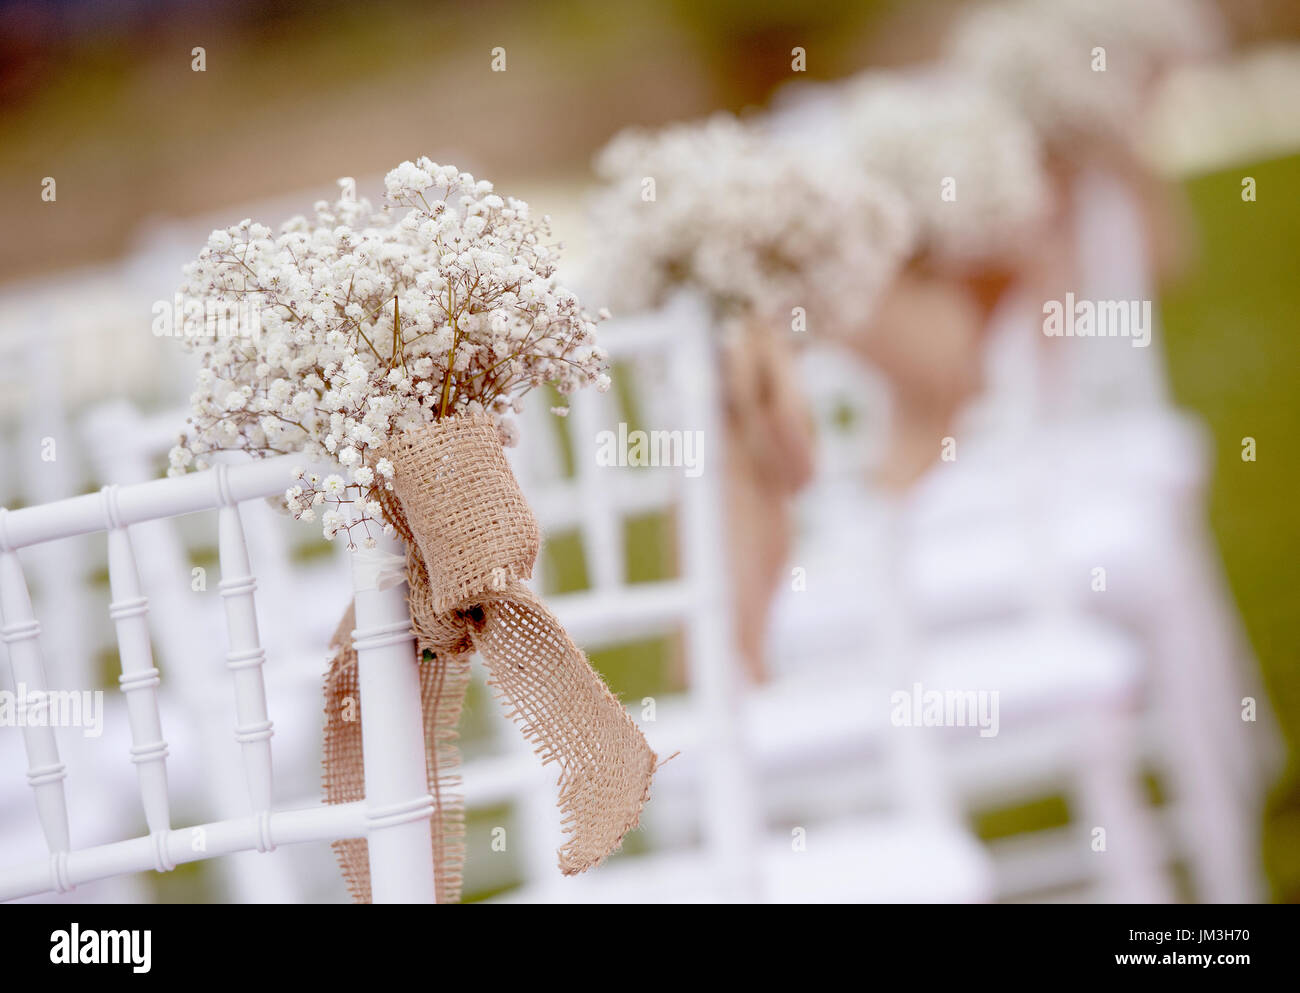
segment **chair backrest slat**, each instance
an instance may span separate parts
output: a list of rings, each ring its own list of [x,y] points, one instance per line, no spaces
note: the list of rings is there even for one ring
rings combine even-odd
[[[66,853],[71,848],[66,798],[63,783],[67,771],[60,758],[53,728],[48,721],[32,720],[32,706],[42,706],[47,686],[39,644],[40,626],[34,617],[28,587],[16,553],[7,543],[6,523],[11,513],[0,508],[0,618],[3,622],[0,633],[8,651],[16,691],[24,701],[23,738],[28,761],[27,778],[34,792],[40,822],[50,854]]]
[[[141,589],[138,570],[129,532],[117,516],[116,487],[109,485],[102,490],[104,520],[108,525],[107,539],[111,601],[109,611],[116,628],[121,668],[119,686],[125,695],[132,743],[130,753],[136,768],[147,825],[151,833],[169,830],[170,818],[166,763],[168,748],[162,729],[157,694],[161,676],[155,666],[148,625],[148,599]]]
[[[269,811],[272,801],[272,777],[271,738],[274,729],[268,713],[263,670],[266,654],[260,642],[255,603],[256,580],[253,576],[238,504],[229,502],[220,509],[218,519],[218,542],[221,577],[219,588],[225,607],[229,648],[225,662],[233,677],[236,703],[236,739],[240,744],[244,770],[253,811],[259,813]],[[219,477],[229,474],[228,466],[221,466],[216,470]]]
[[[725,431],[716,386],[719,375],[712,335],[700,301],[694,299],[681,320],[690,327],[671,356],[671,374],[684,395],[684,402],[706,448],[703,477],[683,480],[681,523],[682,574],[690,580],[692,608],[685,627],[686,655],[692,703],[699,727],[709,729],[702,757],[700,793],[701,823],[710,863],[715,866],[723,900],[756,900],[757,827],[762,822],[753,765],[745,753],[739,707],[743,697],[731,623],[730,582],[720,547],[725,528],[723,494],[726,483]]]
[[[593,455],[597,432],[609,423],[607,397],[594,392],[576,399],[570,406],[576,480],[576,503],[583,510],[578,520],[584,551],[589,564],[592,589],[603,591],[614,590],[624,584],[626,573],[624,546],[619,509],[611,503],[609,491],[601,477],[609,475],[597,465]]]

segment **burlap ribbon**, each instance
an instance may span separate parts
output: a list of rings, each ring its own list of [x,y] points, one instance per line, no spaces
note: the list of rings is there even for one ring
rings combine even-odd
[[[794,536],[794,497],[813,478],[815,427],[809,404],[791,372],[798,361],[788,333],[754,320],[742,333],[724,340],[721,367],[727,444],[725,450],[726,529],[730,562],[732,630],[747,677],[755,684],[770,678],[764,654],[771,609],[787,567]]]
[[[544,763],[559,763],[559,800],[567,839],[559,851],[559,867],[567,876],[599,865],[637,824],[657,761],[639,729],[550,611],[522,582],[530,577],[539,549],[539,529],[510,469],[492,423],[485,418],[458,415],[388,441],[382,454],[394,464],[393,491],[382,496],[386,515],[406,543],[410,610],[416,639],[425,732],[427,781],[436,806],[431,829],[438,903],[459,900],[464,852],[464,816],[458,775],[457,724],[469,679],[469,658],[477,651],[489,670],[488,680]],[[335,653],[325,680],[324,790],[326,803],[345,803],[365,798],[356,653],[352,647],[353,611],[349,609],[333,638]],[[333,843],[349,890],[356,902],[371,902],[366,839],[350,839]]]

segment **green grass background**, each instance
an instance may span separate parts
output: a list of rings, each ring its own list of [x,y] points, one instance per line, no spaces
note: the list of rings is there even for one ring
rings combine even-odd
[[[1266,867],[1276,900],[1300,903],[1300,783],[1295,758],[1300,740],[1300,670],[1296,667],[1300,639],[1300,612],[1296,603],[1296,563],[1300,550],[1300,531],[1295,506],[1300,477],[1295,445],[1300,435],[1300,346],[1296,324],[1300,313],[1300,197],[1300,155],[1205,174],[1185,184],[1201,230],[1201,258],[1194,277],[1168,289],[1162,300],[1170,375],[1176,403],[1202,415],[1213,434],[1216,462],[1211,491],[1210,517],[1228,578],[1289,748],[1288,768],[1270,799],[1263,840]],[[1249,175],[1257,181],[1257,201],[1242,201],[1242,179]],[[1242,439],[1256,439],[1256,462],[1242,461]]]

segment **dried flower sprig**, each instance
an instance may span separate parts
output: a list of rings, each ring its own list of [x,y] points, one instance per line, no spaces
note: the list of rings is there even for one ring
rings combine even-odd
[[[384,525],[375,496],[392,474],[377,450],[388,439],[429,422],[467,412],[492,417],[506,445],[515,443],[513,420],[528,390],[550,383],[564,396],[588,384],[608,390],[607,357],[595,340],[597,322],[555,277],[560,246],[550,243],[549,218],[534,219],[526,202],[495,194],[492,184],[423,157],[392,170],[385,179],[388,207],[376,213],[365,198],[316,203],[314,218],[294,217],[277,234],[249,220],[212,234],[207,245],[185,272],[182,296],[227,305],[256,300],[259,333],[215,338],[189,327],[187,342],[202,352],[197,387],[191,398],[191,429],[171,452],[171,473],[203,467],[210,452],[233,449],[259,456],[296,452],[339,461],[351,478],[302,476],[286,494],[286,503],[300,518],[314,519],[316,506],[333,505],[322,516],[326,536]]]

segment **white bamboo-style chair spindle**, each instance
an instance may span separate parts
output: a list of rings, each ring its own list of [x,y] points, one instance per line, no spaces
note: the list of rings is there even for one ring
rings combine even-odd
[[[67,863],[70,846],[70,832],[64,783],[66,769],[59,756],[53,727],[32,718],[32,708],[47,705],[42,697],[47,687],[39,646],[40,625],[33,615],[29,592],[15,549],[10,543],[8,529],[10,512],[0,508],[0,618],[4,621],[0,632],[10,660],[15,687],[24,690],[23,738],[28,760],[27,779],[34,793],[38,816],[50,855],[45,874],[48,888],[63,892],[70,888]]]
[[[45,544],[76,535],[108,533],[112,617],[117,629],[132,745],[149,834],[144,837],[73,849],[64,784],[66,774],[50,722],[24,721],[28,772],[49,856],[0,869],[0,900],[68,890],[79,884],[243,852],[268,852],[279,846],[367,836],[375,902],[431,902],[434,897],[429,821],[433,807],[425,782],[424,747],[414,646],[404,587],[376,590],[371,569],[356,569],[356,645],[365,712],[361,715],[367,789],[366,801],[291,810],[274,810],[270,742],[272,726],[261,668],[265,659],[256,619],[254,579],[238,504],[282,493],[289,474],[289,459],[276,458],[169,479],[106,488],[100,492],[11,511],[0,509],[0,627],[15,681],[25,689],[27,707],[45,706],[40,626],[34,615],[18,550],[40,554]],[[227,818],[186,828],[170,827],[165,737],[156,700],[161,678],[154,664],[146,617],[148,604],[133,554],[130,529],[134,525],[214,509],[219,519],[219,547],[229,638],[226,662],[234,677],[235,735],[242,752],[252,812],[224,812]],[[176,664],[213,666],[209,644],[195,643],[192,654]]]
[[[235,737],[239,743],[253,813],[265,822],[272,804],[272,775],[271,742],[273,722],[269,719],[263,670],[267,655],[260,643],[255,603],[256,579],[253,575],[238,505],[229,492],[228,465],[219,465],[215,470],[219,490],[223,503],[218,514],[218,550],[221,579],[218,586],[225,608],[229,645],[225,663],[233,678],[237,717]]]
[[[583,547],[591,569],[590,581],[593,589],[599,591],[615,590],[625,582],[626,567],[620,517],[612,502],[610,490],[603,485],[602,474],[606,475],[586,451],[580,451],[575,461],[576,495],[585,512],[579,522]],[[574,438],[580,439],[580,446],[595,438],[599,430],[604,426],[600,408],[609,406],[592,402],[592,398],[586,397],[570,406]]]
[[[116,628],[122,672],[117,682],[126,699],[128,721],[131,733],[131,760],[136,766],[141,798],[149,831],[155,836],[170,829],[170,816],[166,762],[168,747],[163,735],[156,690],[160,684],[160,672],[155,666],[147,620],[148,602],[140,587],[138,570],[129,532],[120,517],[117,486],[108,485],[101,492],[107,535],[111,600],[109,611]]]

